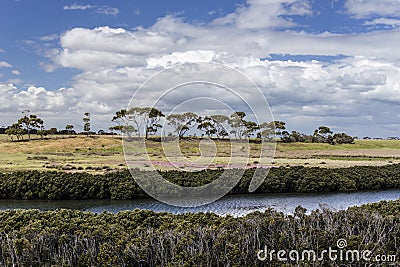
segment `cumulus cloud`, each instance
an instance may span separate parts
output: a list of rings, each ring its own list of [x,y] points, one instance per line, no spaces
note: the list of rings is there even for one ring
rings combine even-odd
[[[392,103],[385,106],[389,109],[399,104],[398,94],[396,81],[399,80],[400,68],[393,63],[365,58],[350,58],[331,63],[327,63],[316,61],[302,62],[280,61],[262,61],[256,58],[244,57],[240,58],[208,51],[187,51],[189,52],[172,53],[159,58],[150,58],[147,67],[139,68],[135,67],[111,68],[93,72],[84,72],[75,78],[74,87],[83,108],[88,103],[104,103],[99,112],[111,112],[127,104],[135,91],[142,83],[160,70],[173,65],[188,62],[212,62],[225,64],[234,67],[250,77],[260,88],[275,109],[277,116],[284,116],[290,114],[294,117],[299,116],[314,116],[319,118],[330,117],[357,117],[371,106],[371,100],[375,103]],[[143,105],[150,105],[154,103],[144,102],[151,97],[167,84],[165,82],[153,86],[142,99],[135,99]],[[227,77],[222,82],[231,86],[237,86],[240,94],[245,94],[248,88],[239,84],[231,77]],[[164,108],[167,110],[172,108],[178,98],[173,98],[170,103],[164,103]],[[212,91],[211,96],[218,91]],[[189,91],[185,91],[186,97]],[[174,76],[168,79],[173,80]]]
[[[11,68],[12,66],[12,65],[5,61],[0,61],[0,67]]]
[[[107,26],[92,28],[73,28],[60,35],[59,47],[50,51],[47,55],[51,62],[43,65],[52,70],[57,67],[66,67],[80,70],[79,74],[74,77],[71,88],[53,91],[36,87],[24,91],[10,87],[5,95],[11,95],[24,105],[37,102],[36,109],[47,111],[51,109],[70,110],[80,113],[88,111],[104,119],[104,124],[108,124],[112,113],[127,106],[136,89],[145,81],[166,68],[185,63],[193,68],[201,62],[225,64],[242,72],[255,82],[269,101],[276,117],[301,130],[310,132],[310,128],[324,124],[359,135],[365,125],[377,124],[381,125],[397,123],[389,115],[400,107],[400,66],[396,63],[400,56],[397,45],[400,41],[400,29],[353,34],[314,34],[294,31],[291,27],[296,26],[290,19],[291,15],[308,16],[313,12],[309,1],[291,0],[264,1],[260,0],[249,0],[247,4],[239,7],[232,13],[215,19],[208,24],[192,24],[179,17],[168,15],[159,19],[151,27],[134,29],[112,28]],[[388,11],[377,1],[349,1],[345,2],[347,10],[355,16],[370,17],[374,8],[374,14],[389,15]],[[270,54],[323,55],[334,55],[342,54],[349,57],[331,62],[309,61],[301,62],[263,60]],[[184,90],[175,94],[161,103],[166,112],[174,108],[180,100],[210,90],[209,95],[216,96],[226,94],[219,89],[205,87],[200,90]],[[248,87],[231,77],[220,76],[221,81],[238,88],[240,94],[250,98],[257,98]],[[160,82],[147,90],[145,95],[135,98],[138,105],[152,105],[147,100],[152,99],[166,83]],[[398,23],[392,19],[371,19],[370,24],[384,23],[388,25]],[[232,105],[239,107],[235,99],[227,97]],[[193,110],[205,110],[203,106],[192,105]],[[178,75],[164,79],[172,82]],[[389,135],[393,128],[383,130]],[[391,9],[397,9],[395,2]],[[363,6],[355,7],[356,2]],[[20,107],[15,103],[11,107]]]
[[[287,121],[289,126],[306,132],[320,124],[327,124],[335,129],[343,130],[344,124],[351,133],[361,135],[359,124],[367,123],[372,124],[396,123],[386,114],[400,107],[400,66],[393,63],[380,60],[364,58],[348,58],[329,63],[316,61],[301,62],[260,60],[256,58],[230,56],[209,51],[190,51],[168,54],[158,59],[149,60],[149,65],[145,67],[114,67],[91,71],[85,71],[75,77],[71,88],[51,91],[41,87],[32,86],[25,90],[21,90],[12,85],[1,84],[1,101],[8,104],[1,107],[3,111],[27,108],[37,112],[74,112],[78,117],[86,111],[96,114],[98,125],[107,125],[112,113],[127,106],[132,96],[142,83],[164,68],[192,60],[189,66],[196,67],[198,61],[227,64],[244,73],[257,84],[272,107],[276,118]],[[213,87],[184,87],[159,102],[164,112],[168,112],[185,99],[198,97],[202,95],[226,100],[229,105],[237,109],[244,108],[235,98],[229,97],[226,91]],[[135,96],[135,105],[154,105],[153,101],[159,95],[161,89],[177,80],[179,76],[167,77],[147,88],[144,94]],[[248,84],[242,84],[231,76],[219,76],[221,84],[234,87],[238,94],[248,97],[252,101],[257,101],[257,95]],[[203,104],[189,106],[193,111],[204,112],[208,110]],[[100,121],[97,117],[105,118]],[[220,111],[215,107],[216,112]]]
[[[168,68],[175,65],[183,63],[211,62],[213,62],[217,57],[224,56],[213,51],[196,50],[196,51],[179,52],[175,52],[158,57],[147,58],[147,66],[151,68],[158,67]]]
[[[121,28],[115,29],[108,27],[100,27],[93,29],[75,28],[63,34],[60,39],[62,49],[54,58],[55,62],[64,67],[70,67],[85,70],[101,67],[110,66],[144,66],[146,57],[157,54],[170,51],[180,41],[161,33],[144,31],[139,31],[131,32]]]
[[[3,103],[0,110],[5,111],[18,111],[24,109],[30,109],[36,111],[53,111],[62,112],[69,111],[71,107],[73,108],[75,100],[73,90],[70,88],[63,88],[53,91],[49,91],[42,87],[29,86],[26,90],[20,90],[15,85],[0,83],[0,101]]]
[[[385,31],[354,34],[313,34],[291,31],[275,31],[258,20],[253,22],[250,18],[254,12],[260,12],[264,15],[266,10],[272,14],[276,14],[267,8],[276,8],[276,13],[289,12],[279,0],[270,6],[258,1],[252,1],[253,5],[239,8],[235,13],[229,14],[222,18],[223,22],[218,19],[206,25],[196,25],[188,23],[179,18],[169,15],[162,18],[149,28],[138,28],[134,30],[127,30],[122,28],[98,27],[93,29],[81,28],[75,28],[67,31],[61,35],[60,41],[61,47],[51,58],[57,65],[84,70],[88,70],[111,66],[121,67],[126,66],[145,66],[148,59],[162,57],[167,54],[200,50],[214,51],[218,53],[226,53],[239,57],[243,56],[263,58],[268,56],[268,54],[327,55],[335,56],[339,54],[351,56],[361,56],[390,59],[400,59],[400,50],[395,46],[400,40],[400,29]],[[276,26],[281,23],[275,20],[275,24],[266,24]],[[232,23],[226,21],[232,19]],[[278,21],[284,18],[279,17]]]
[[[12,70],[11,73],[15,75],[21,75],[21,72],[17,70]]]

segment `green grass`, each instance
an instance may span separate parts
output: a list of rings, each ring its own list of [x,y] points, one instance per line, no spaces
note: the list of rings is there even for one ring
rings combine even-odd
[[[341,157],[326,157],[327,159],[331,160],[335,160],[352,161],[378,161],[394,159],[393,157],[371,157],[349,156],[343,156]],[[318,157],[321,158],[323,157]]]
[[[333,145],[322,143],[285,143],[277,142],[277,149],[283,151],[309,150],[324,150],[322,151],[331,150],[353,150],[368,149],[366,150],[373,149],[400,149],[400,140],[355,140],[355,144],[339,144]]]

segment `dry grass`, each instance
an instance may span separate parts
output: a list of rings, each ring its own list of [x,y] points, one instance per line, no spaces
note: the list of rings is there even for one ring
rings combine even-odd
[[[72,153],[78,151],[91,153],[92,152],[97,152],[101,151],[106,152],[113,151],[120,152],[122,151],[120,138],[114,138],[106,136],[102,137],[85,137],[81,136],[71,137],[59,137],[42,140],[33,135],[34,139],[28,142],[27,140],[17,142],[3,141],[0,142],[0,151],[7,151],[11,153]]]
[[[117,137],[105,136],[87,137],[83,136],[56,138],[41,140],[37,138],[29,142],[10,142],[6,136],[0,136],[0,171],[31,170],[31,169],[46,170],[85,171],[99,173],[107,171],[126,168],[121,139]],[[358,140],[354,145],[339,145],[300,143],[278,143],[273,166],[298,165],[328,167],[343,167],[359,165],[383,165],[393,163],[400,163],[400,141],[368,140]],[[239,164],[247,164],[251,167],[258,161],[260,150],[260,144],[250,143],[250,158],[242,156],[245,150],[244,145],[238,144],[231,146],[229,141],[215,141],[216,149],[216,158],[211,148],[199,149],[203,145],[197,140],[182,140],[179,144],[182,155],[187,158],[188,165],[198,162],[201,166],[204,161],[214,166],[227,164],[233,155],[232,162]],[[162,143],[153,141],[146,141],[146,149],[140,146],[140,141],[132,142],[133,152],[130,158],[136,167],[144,169],[151,168],[146,164],[147,154],[158,169],[171,169],[171,165],[165,164],[168,160],[163,151]],[[179,162],[180,158],[169,157],[170,160]],[[203,161],[199,158],[203,154]],[[211,155],[206,155],[208,150]]]

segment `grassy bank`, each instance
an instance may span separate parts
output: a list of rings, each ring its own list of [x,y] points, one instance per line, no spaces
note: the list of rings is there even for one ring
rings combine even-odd
[[[0,174],[0,198],[9,199],[132,199],[148,197],[138,185],[128,171],[114,172],[103,174],[74,173],[27,171]],[[278,193],[299,192],[303,193],[322,192],[337,192],[361,190],[374,190],[394,188],[400,188],[400,164],[394,164],[380,167],[364,166],[331,169],[321,168],[289,167],[272,168],[256,193]],[[193,172],[167,171],[159,172],[164,178],[173,183],[184,186],[198,186],[207,184],[220,177],[224,170],[206,170],[199,172]],[[239,183],[231,190],[232,194],[242,194],[249,193],[248,188],[254,174],[254,169],[246,169]],[[135,178],[144,178],[144,182],[153,183],[149,177],[157,173],[153,171],[144,171],[137,169],[132,171]],[[171,188],[156,188],[160,194],[171,193],[179,197],[181,193],[179,190],[170,193]],[[241,170],[233,169],[228,171],[227,177],[234,177]]]

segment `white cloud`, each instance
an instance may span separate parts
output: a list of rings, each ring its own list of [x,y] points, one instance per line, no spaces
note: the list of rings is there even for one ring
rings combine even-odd
[[[43,41],[47,42],[48,41],[53,41],[58,39],[59,37],[59,35],[57,34],[53,34],[49,35],[40,37],[40,40]]]
[[[13,78],[15,79],[11,79],[7,80],[8,85],[9,84],[18,85],[23,83],[23,80],[22,80],[18,78]]]
[[[12,70],[11,73],[15,75],[21,75],[21,72],[17,70]]]
[[[168,68],[175,65],[183,63],[213,62],[217,58],[223,55],[217,55],[217,53],[213,51],[196,50],[196,51],[179,52],[175,52],[158,57],[150,58],[147,59],[147,66],[151,68],[159,67]]]
[[[75,102],[72,89],[61,88],[55,91],[49,91],[42,87],[29,86],[26,90],[20,90],[12,84],[6,84],[0,83],[0,100],[3,104],[0,109],[4,111],[18,111],[24,109],[29,109],[35,111],[51,111],[64,112],[70,110],[71,105],[73,107]]]
[[[95,13],[109,15],[115,16],[116,15],[119,13],[119,9],[117,8],[107,6],[89,5],[91,4],[85,5],[81,5],[74,3],[76,4],[68,5],[64,6],[63,9],[66,10],[94,10]]]
[[[30,86],[26,89],[22,89],[12,84],[0,83],[0,101],[3,103],[0,107],[0,117],[1,125],[10,125],[20,118],[22,111],[28,109],[33,113],[44,119],[45,127],[56,127],[63,129],[67,123],[74,122],[74,125],[80,125],[80,115],[76,114],[77,99],[73,88],[62,88],[52,91],[46,89],[42,87]]]
[[[112,52],[128,54],[148,55],[154,52],[162,52],[172,48],[174,43],[171,37],[157,32],[145,31],[137,31],[131,32],[121,28],[112,28],[105,26],[107,27],[100,27],[93,29],[75,28],[65,33],[61,38],[61,44],[64,49],[68,49],[72,52],[80,50],[99,51]]]
[[[280,0],[276,1],[248,0],[248,6],[239,7],[235,12],[222,17],[218,18],[213,21],[213,25],[232,25],[240,29],[250,29],[252,30],[295,26],[292,22],[281,17],[283,15],[309,15],[312,13],[309,5],[306,1],[296,0],[290,0],[286,1]]]
[[[287,12],[285,12],[287,16],[288,15],[294,15],[305,16],[309,16],[313,14],[312,8],[310,2],[306,0],[299,0],[289,4],[286,8]]]
[[[285,15],[295,15],[304,16],[313,14],[310,4],[307,0],[280,0],[274,1],[252,0],[247,1],[248,6],[239,7],[235,12],[214,20],[213,25],[233,25],[240,29],[249,29],[253,30],[274,28],[281,27],[288,27],[295,26],[295,24],[289,20],[281,17]]]
[[[77,28],[71,30],[62,35],[60,41],[62,49],[58,54],[53,57],[54,62],[64,67],[70,67],[84,70],[97,69],[102,67],[117,66],[144,66],[146,57],[170,51],[179,44],[180,40],[175,40],[169,36],[157,32],[141,31],[130,32],[121,28],[115,29],[107,27],[100,27],[92,30],[89,29]]]
[[[99,6],[101,7],[97,7],[95,12],[101,14],[110,15],[114,16],[118,14],[119,12],[119,10],[117,8],[105,6]]]
[[[195,25],[170,15],[160,18],[152,27],[127,30],[122,28],[98,27],[93,29],[77,28],[66,31],[60,38],[61,47],[56,56],[51,56],[54,62],[63,67],[69,67],[84,70],[96,69],[109,66],[144,66],[148,58],[156,58],[169,53],[202,50],[214,51],[218,53],[227,53],[234,56],[249,56],[262,58],[272,54],[296,54],[335,55],[342,54],[352,56],[361,56],[392,59],[400,59],[400,51],[396,45],[400,40],[400,30],[352,34],[310,34],[292,31],[275,31],[275,27],[291,26],[292,22],[282,19],[281,14],[310,14],[309,2],[289,0],[286,6],[283,1],[276,1],[271,4],[257,0],[250,0],[248,6],[239,7],[235,12],[214,20],[209,24]]]
[[[372,20],[371,20],[364,23],[364,25],[378,25],[380,24],[392,26],[399,26],[400,24],[400,19],[381,18],[380,18]]]
[[[77,112],[88,111],[103,117],[108,124],[112,113],[119,109],[126,107],[134,91],[147,79],[164,68],[182,63],[212,62],[226,64],[243,72],[255,81],[269,100],[277,118],[287,120],[289,125],[299,126],[301,130],[308,131],[319,124],[329,124],[340,129],[340,126],[360,135],[360,129],[366,129],[363,125],[394,123],[387,115],[395,113],[400,103],[399,95],[400,65],[396,63],[400,58],[400,51],[396,48],[400,40],[400,30],[352,34],[333,34],[329,33],[313,34],[289,30],[294,24],[284,16],[297,15],[307,16],[313,13],[308,1],[282,0],[270,1],[250,0],[246,6],[238,7],[235,12],[216,19],[207,24],[191,24],[176,16],[168,15],[160,19],[151,27],[130,30],[121,28],[99,27],[93,29],[79,28],[70,29],[60,36],[60,47],[56,50],[52,50],[48,55],[52,62],[44,64],[50,71],[57,67],[65,67],[77,69],[82,72],[75,76],[68,95],[58,92],[70,102],[70,108]],[[261,61],[270,54],[331,55],[345,54],[348,58],[328,63],[319,62]],[[196,96],[196,92],[186,91],[163,103],[165,110],[169,109],[185,96]],[[157,90],[166,84],[160,83],[148,91],[146,97],[139,98],[137,103],[146,104],[146,100],[157,94]],[[370,22],[394,23],[396,21],[377,19]],[[248,87],[243,86],[240,92],[251,96]],[[222,76],[229,83],[235,85],[236,79]],[[365,8],[357,11],[359,15],[368,16]],[[45,98],[52,98],[44,90],[39,93]],[[215,89],[210,94],[216,96],[223,93]],[[275,30],[282,27],[288,29],[283,31]],[[376,9],[379,13],[384,13],[383,9]],[[345,5],[350,9],[350,1]],[[32,98],[33,92],[27,92]],[[16,93],[16,98],[23,97]],[[363,4],[371,4],[368,0]]]
[[[341,130],[346,127],[351,133],[361,135],[359,123],[394,123],[384,112],[392,113],[400,104],[400,66],[390,62],[364,58],[348,58],[332,63],[325,63],[316,61],[304,62],[276,61],[262,61],[256,58],[246,57],[235,57],[210,51],[189,51],[169,54],[149,60],[149,65],[144,67],[104,68],[100,70],[85,71],[75,77],[72,88],[50,91],[42,87],[31,86],[26,90],[21,90],[12,85],[0,84],[0,101],[7,104],[0,108],[4,111],[16,111],[27,108],[40,113],[48,112],[74,114],[75,121],[79,122],[81,113],[89,111],[98,119],[97,124],[102,127],[108,123],[112,115],[116,110],[126,107],[136,89],[146,80],[165,67],[189,61],[194,67],[197,61],[227,64],[241,71],[253,80],[259,86],[273,108],[275,117],[287,121],[289,126],[307,132],[320,124],[327,124]],[[239,103],[223,94],[227,93],[215,89],[206,91],[197,89],[178,91],[162,101],[163,111],[167,112],[184,99],[197,96],[202,93],[212,97],[222,97],[235,108],[241,108]],[[151,105],[148,101],[159,95],[159,90],[171,83],[179,76],[161,80],[165,82],[153,84],[142,97],[138,96],[134,99],[138,105]],[[234,86],[239,94],[246,95],[251,99],[258,96],[245,84],[241,84],[231,76],[227,77],[221,76],[221,83]],[[190,106],[194,110],[204,112],[204,106]],[[62,127],[65,122],[61,120],[59,125],[54,121],[56,127]],[[367,115],[371,116],[372,121],[365,119]],[[342,118],[341,122],[336,118]]]
[[[346,8],[348,12],[357,18],[364,18],[374,16],[398,16],[400,13],[400,1],[398,0],[347,0],[345,4],[345,8]]]
[[[12,66],[12,65],[5,61],[0,61],[0,67],[11,68]]]
[[[64,6],[63,9],[66,10],[85,10],[94,8],[96,6],[90,5],[81,5],[74,3],[76,4],[68,5]]]

